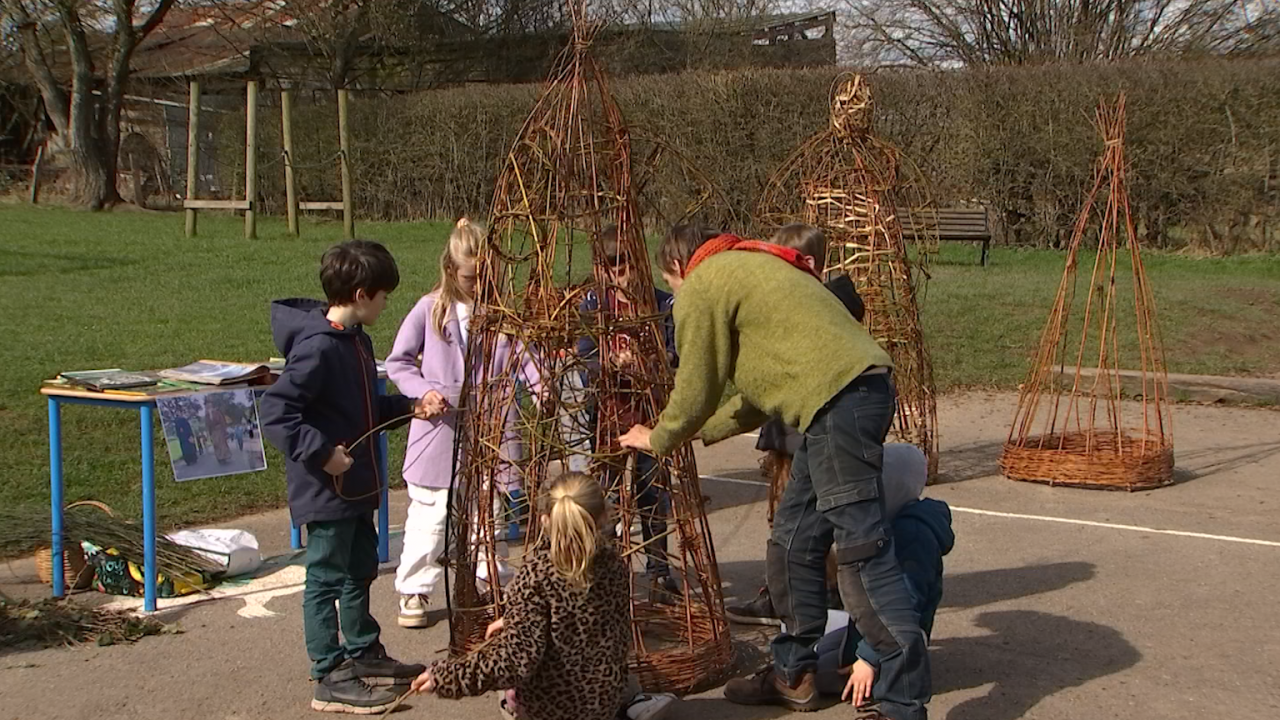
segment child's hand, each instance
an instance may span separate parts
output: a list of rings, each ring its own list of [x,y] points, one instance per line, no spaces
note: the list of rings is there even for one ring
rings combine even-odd
[[[485,640],[488,640],[501,631],[504,627],[504,618],[498,618],[487,626],[485,634]]]
[[[850,701],[853,706],[858,707],[871,700],[872,687],[874,683],[876,671],[874,667],[860,657],[848,670],[850,676],[842,695],[843,700]]]
[[[433,676],[432,668],[429,667],[412,682],[411,688],[411,692],[418,693],[432,693],[436,688],[436,682]]]
[[[652,452],[650,441],[652,430],[646,426],[637,424],[633,426],[630,430],[618,439],[619,444],[624,447],[645,452]]]
[[[344,446],[338,445],[333,451],[323,468],[326,473],[336,476],[344,473],[352,466],[354,462]]]
[[[444,414],[448,407],[448,402],[438,391],[431,390],[419,399],[414,408],[415,418],[422,420],[426,420]]]

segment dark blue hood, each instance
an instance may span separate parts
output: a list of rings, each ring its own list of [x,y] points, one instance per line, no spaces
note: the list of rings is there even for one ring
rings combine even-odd
[[[903,520],[913,520],[923,525],[931,532],[944,556],[953,549],[955,540],[950,509],[945,502],[930,498],[924,498],[905,506],[896,518]]]
[[[283,356],[288,357],[291,349],[303,341],[318,334],[345,334],[353,331],[336,329],[327,319],[328,304],[319,300],[304,298],[274,300],[270,307],[270,320],[273,342]]]

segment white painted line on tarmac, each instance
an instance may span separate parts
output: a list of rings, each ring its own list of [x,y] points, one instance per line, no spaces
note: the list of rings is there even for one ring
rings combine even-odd
[[[1157,534],[1271,547],[1280,547],[1280,541],[1276,541],[1166,529],[1066,518],[994,511],[950,505],[951,511],[957,512],[1014,519],[1036,520],[1040,521]],[[735,484],[759,486],[767,486],[766,482],[710,475],[701,475],[699,479]]]
[[[1280,547],[1280,541],[1276,541],[1184,531],[1163,529],[1103,522],[1035,515],[1001,512],[970,508],[951,506],[952,511],[988,516],[1034,520],[1131,531],[1238,543],[1272,547]]]
[[[737,484],[760,486],[767,486],[766,482],[741,479],[710,475],[700,475],[700,479]]]

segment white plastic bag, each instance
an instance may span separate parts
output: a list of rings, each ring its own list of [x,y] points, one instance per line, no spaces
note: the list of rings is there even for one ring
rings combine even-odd
[[[256,537],[247,531],[232,529],[194,529],[176,532],[167,536],[170,541],[193,549],[223,566],[223,576],[230,577],[252,573],[260,567],[263,562]]]

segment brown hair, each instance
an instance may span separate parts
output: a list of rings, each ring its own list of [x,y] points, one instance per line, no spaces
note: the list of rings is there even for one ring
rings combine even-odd
[[[444,328],[449,314],[455,303],[466,299],[459,285],[456,274],[458,265],[463,262],[474,262],[478,255],[485,236],[485,229],[464,217],[459,219],[452,230],[445,248],[440,257],[440,279],[433,291],[439,289],[440,295],[432,309],[432,325],[439,336],[444,337]]]
[[[589,572],[600,541],[600,529],[608,516],[608,506],[599,482],[587,475],[578,473],[567,473],[558,478],[549,490],[545,513],[549,516],[546,528],[550,545],[550,557],[557,571],[576,587],[590,587]]]
[[[672,272],[678,268],[683,272],[698,249],[707,241],[721,234],[720,231],[696,224],[681,224],[672,227],[656,250],[655,257],[661,270]]]
[[[353,304],[358,290],[363,290],[371,297],[381,291],[390,293],[398,286],[400,278],[395,260],[386,248],[378,242],[363,240],[350,240],[331,247],[322,255],[320,273],[321,284],[330,305],[339,306]]]
[[[778,230],[771,239],[770,243],[793,249],[814,259],[815,269],[821,271],[825,268],[828,245],[827,240],[823,232],[814,226],[796,223],[787,225]]]

